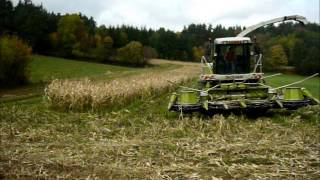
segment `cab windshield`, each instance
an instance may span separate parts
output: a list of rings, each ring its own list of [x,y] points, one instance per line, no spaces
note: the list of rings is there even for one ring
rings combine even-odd
[[[238,45],[230,44],[220,44],[216,45],[215,50],[217,55],[216,58],[216,66],[215,70],[217,74],[233,74],[250,73],[250,44],[246,43],[248,44],[236,44]]]

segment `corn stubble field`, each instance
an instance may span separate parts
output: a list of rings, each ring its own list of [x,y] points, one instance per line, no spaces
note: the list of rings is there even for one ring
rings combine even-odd
[[[1,134],[0,177],[10,179],[22,178],[27,179],[49,179],[53,178],[72,179],[226,179],[320,179],[320,133],[319,106],[302,108],[296,111],[273,111],[259,117],[248,117],[244,115],[217,115],[209,117],[198,114],[181,118],[178,114],[167,111],[168,92],[177,88],[166,80],[192,85],[199,72],[199,65],[186,63],[179,63],[179,68],[133,75],[106,81],[97,81],[89,79],[67,80],[55,80],[47,86],[44,96],[15,102],[0,104]],[[157,65],[170,62],[156,60],[151,62]]]

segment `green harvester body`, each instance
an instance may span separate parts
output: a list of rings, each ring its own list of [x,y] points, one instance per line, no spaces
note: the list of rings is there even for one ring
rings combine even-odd
[[[212,50],[214,54],[211,62],[208,62],[206,57],[202,57],[201,63],[202,65],[202,71],[199,82],[199,86],[194,88],[182,87],[176,92],[172,94],[169,102],[168,109],[172,111],[183,112],[218,112],[233,110],[265,110],[278,108],[295,109],[306,106],[319,104],[319,100],[312,96],[309,91],[302,87],[291,87],[298,84],[304,80],[280,87],[274,88],[267,85],[266,79],[272,76],[264,76],[262,69],[262,54],[256,54],[251,51],[254,44],[249,37],[229,37],[215,39]]]

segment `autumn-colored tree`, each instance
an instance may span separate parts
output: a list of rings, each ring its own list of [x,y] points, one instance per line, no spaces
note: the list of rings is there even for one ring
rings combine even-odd
[[[147,63],[147,61],[143,56],[143,47],[141,43],[136,41],[133,41],[123,47],[118,49],[117,52],[117,60],[121,63],[129,65],[139,66],[143,65]]]
[[[277,43],[280,44],[283,48],[285,52],[288,59],[288,65],[292,66],[294,64],[292,56],[293,52],[293,49],[297,41],[297,39],[292,33],[291,35],[279,38]]]
[[[99,61],[102,62],[107,62],[110,58],[112,54],[113,43],[113,39],[109,36],[102,38],[98,35],[97,34],[95,38],[96,40],[96,47],[94,51],[94,54]]]
[[[0,86],[7,86],[18,85],[26,83],[28,80],[29,75],[29,71],[28,68],[31,61],[31,48],[18,38],[14,36],[13,37],[7,36],[5,36],[0,38]]]
[[[144,58],[147,59],[157,58],[158,56],[158,55],[157,51],[153,48],[149,46],[144,46],[143,49],[144,54]]]
[[[49,37],[51,45],[51,46],[55,51],[59,46],[59,34],[56,32],[54,32],[50,34]]]
[[[73,15],[66,15],[61,18],[58,24],[58,31],[60,43],[61,48],[64,50],[64,55],[69,56],[70,56],[72,52],[75,53],[73,52],[81,51],[85,49],[84,47],[85,41],[88,37],[88,35],[85,29],[84,23],[80,16],[76,14],[71,14]]]
[[[288,64],[288,60],[283,48],[281,45],[275,45],[270,48],[270,51],[267,58],[266,59],[264,63],[266,68],[270,70],[278,69],[282,66],[286,66]]]
[[[201,57],[205,55],[205,50],[201,47],[193,47],[192,49],[193,53],[193,57],[195,61],[200,61]]]

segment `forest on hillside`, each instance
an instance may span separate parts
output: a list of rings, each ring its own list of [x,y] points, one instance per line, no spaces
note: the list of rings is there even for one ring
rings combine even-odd
[[[226,27],[222,25],[192,24],[185,26],[181,32],[176,32],[165,28],[153,29],[142,27],[136,27],[129,25],[121,25],[117,26],[103,25],[98,26],[93,17],[89,17],[81,13],[75,14],[64,14],[49,12],[41,5],[36,5],[30,0],[19,1],[17,5],[14,5],[11,0],[0,0],[0,36],[17,36],[26,42],[32,47],[33,53],[62,57],[80,59],[88,61],[97,61],[105,63],[112,63],[117,62],[134,65],[141,63],[139,60],[141,53],[146,59],[157,57],[165,59],[171,59],[187,61],[199,61],[199,58],[205,53],[209,38],[213,39],[220,37],[234,36],[240,32],[245,28],[240,26]],[[320,39],[320,25],[316,23],[310,23],[305,26],[295,23],[288,22],[275,25],[271,25],[261,28],[249,36],[256,36],[261,45],[264,54],[266,67],[272,69],[279,66],[294,66],[299,74],[308,74],[319,72],[320,66],[320,53],[319,49]],[[130,49],[140,53],[126,54]],[[130,61],[128,57],[133,57]]]

